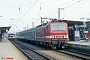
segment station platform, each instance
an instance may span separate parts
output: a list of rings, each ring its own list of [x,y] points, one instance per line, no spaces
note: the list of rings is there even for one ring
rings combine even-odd
[[[71,50],[81,53],[85,54],[90,56],[90,41],[88,40],[89,41],[83,40],[79,40],[81,41],[72,41],[68,42],[69,48]]]
[[[0,42],[0,60],[28,60],[16,47],[7,39],[5,38],[1,40],[3,41]]]
[[[90,40],[86,41],[87,40],[82,40],[78,41],[69,41],[68,44],[74,44],[81,45],[85,45],[90,46]]]

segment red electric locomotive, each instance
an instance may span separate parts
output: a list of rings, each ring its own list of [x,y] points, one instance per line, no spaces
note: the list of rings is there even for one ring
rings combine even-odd
[[[38,26],[36,29],[36,37],[37,43],[47,46],[50,46],[54,49],[62,48],[66,48],[67,47],[67,43],[66,43],[68,40],[68,27],[67,23],[63,22],[50,22],[41,26]]]

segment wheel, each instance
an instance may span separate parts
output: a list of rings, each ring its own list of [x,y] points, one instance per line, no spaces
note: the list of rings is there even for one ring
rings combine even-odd
[[[57,49],[57,47],[52,45],[51,48],[55,50]]]
[[[65,47],[66,46],[61,46],[61,49],[64,49]]]

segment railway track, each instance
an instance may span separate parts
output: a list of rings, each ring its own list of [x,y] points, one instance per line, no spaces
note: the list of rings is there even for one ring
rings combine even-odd
[[[51,60],[51,59],[39,53],[27,46],[21,43],[13,41],[11,41],[15,46],[27,56],[29,60]]]
[[[78,52],[74,52],[70,50],[66,49],[68,50],[57,50],[57,52],[63,53],[68,55],[72,55],[71,56],[79,58],[83,60],[90,60],[90,56],[82,55],[84,54],[79,54]]]
[[[72,58],[76,57],[74,58],[79,58],[81,60],[90,60],[90,57],[85,55],[79,54],[70,50],[66,49],[68,50],[51,50],[49,51],[54,51],[55,54],[58,54],[58,51],[60,53],[64,53],[64,54],[74,57]],[[45,60],[49,60],[51,59],[47,59]],[[28,47],[30,48],[29,45]],[[53,60],[52,58],[51,60]],[[22,43],[22,42],[21,41],[21,43]],[[20,44],[19,43],[19,45],[20,45]],[[23,45],[24,45],[24,44],[23,43]],[[47,55],[46,54],[46,56],[47,56]]]

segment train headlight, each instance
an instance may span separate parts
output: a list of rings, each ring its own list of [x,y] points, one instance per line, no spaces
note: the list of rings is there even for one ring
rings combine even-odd
[[[54,38],[54,36],[46,36],[46,38]]]
[[[54,38],[54,36],[50,36],[50,38]]]
[[[67,35],[65,36],[64,37],[64,38],[68,38],[68,35]]]

